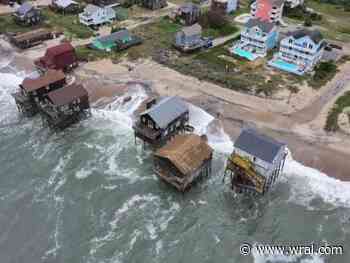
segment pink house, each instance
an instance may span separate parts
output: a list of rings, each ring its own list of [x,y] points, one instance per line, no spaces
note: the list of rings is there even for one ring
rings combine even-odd
[[[284,4],[285,0],[256,0],[251,6],[251,14],[252,18],[257,18],[263,21],[267,21],[272,23],[276,23],[280,21],[282,14]]]

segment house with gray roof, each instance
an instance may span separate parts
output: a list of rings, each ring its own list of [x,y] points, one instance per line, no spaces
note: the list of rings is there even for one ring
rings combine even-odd
[[[239,41],[233,44],[233,47],[230,49],[231,53],[247,59],[252,61],[260,57],[265,57],[270,49],[276,47],[278,38],[278,31],[276,25],[273,23],[256,18],[253,18],[248,20],[241,32],[241,36]]]
[[[183,132],[188,124],[189,120],[189,109],[187,103],[180,98],[175,96],[173,97],[167,97],[163,98],[157,103],[148,104],[148,108],[143,112],[140,115],[138,120],[133,127],[134,128],[135,136],[152,145],[160,146],[176,134]]]
[[[312,30],[302,29],[287,33],[286,37],[281,40],[280,44],[280,48],[278,53],[270,62],[269,60],[269,65],[284,71],[299,75],[303,75],[305,72],[309,72],[313,70],[315,66],[319,63],[322,58],[326,44],[326,43],[321,33],[317,30]]]
[[[52,0],[50,7],[52,9],[55,11],[65,13],[75,13],[79,12],[79,3],[73,0]]]
[[[230,173],[232,188],[247,190],[264,194],[273,184],[282,172],[287,154],[287,148],[285,144],[262,134],[252,129],[244,129],[234,143],[234,150],[228,160],[225,174]]]
[[[109,23],[116,19],[116,14],[113,8],[109,7],[110,6],[104,7],[100,7],[95,5],[89,4],[84,8],[84,9],[83,13],[79,14],[79,22],[87,26],[93,26],[93,27]]]
[[[27,25],[33,25],[37,24],[41,22],[41,14],[40,10],[31,5],[29,2],[24,2],[23,4],[19,6],[13,15],[16,23]]]
[[[174,46],[184,51],[190,50],[194,50],[203,46],[202,32],[202,28],[197,22],[195,25],[189,26],[184,27],[179,31],[176,33]]]

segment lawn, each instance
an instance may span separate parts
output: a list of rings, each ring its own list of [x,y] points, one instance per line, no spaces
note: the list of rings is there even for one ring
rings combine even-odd
[[[348,42],[350,41],[350,12],[344,10],[343,6],[339,5],[324,3],[314,0],[307,0],[306,5],[322,15],[322,20],[318,22],[315,22],[312,24],[320,26],[321,32],[328,38]]]
[[[88,27],[79,23],[79,20],[77,15],[64,15],[56,13],[47,8],[45,8],[42,12],[45,19],[44,24],[47,27],[52,28],[56,30],[62,30],[66,36],[76,38],[83,38],[81,39],[88,38],[92,36],[93,36],[94,31]]]
[[[342,113],[345,108],[350,107],[350,91],[349,91],[344,94],[344,95],[340,97],[336,100],[335,104],[331,110],[328,114],[325,127],[325,130],[330,132],[334,132],[338,130],[339,129],[338,120],[339,115]]]
[[[47,8],[42,9],[43,18],[44,18],[42,23],[38,25],[34,26],[27,26],[17,25],[14,21],[11,15],[0,15],[0,33],[13,32],[15,33],[20,32],[25,32],[30,31],[34,29],[42,27],[60,31],[64,32],[66,36],[78,38],[88,38],[93,36],[93,30],[79,23],[78,16],[76,15],[64,15],[56,13]]]

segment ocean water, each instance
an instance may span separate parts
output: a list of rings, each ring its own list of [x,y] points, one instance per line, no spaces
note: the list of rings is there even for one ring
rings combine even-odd
[[[19,116],[14,102],[10,94],[28,73],[18,72],[4,63],[2,70],[10,73],[0,73],[0,263],[23,262],[27,263],[54,262],[118,263],[123,262],[187,262],[274,263],[285,262],[313,263],[327,262],[350,263],[350,183],[341,182],[293,160],[290,153],[282,178],[271,192],[262,198],[254,199],[232,193],[222,182],[222,178],[225,161],[234,144],[220,127],[213,133],[208,127],[213,117],[195,106],[191,106],[190,118],[198,134],[207,134],[210,143],[215,150],[212,175],[198,183],[186,194],[180,194],[164,183],[159,181],[152,171],[150,151],[135,144],[131,126],[133,112],[146,97],[146,93],[138,86],[131,88],[128,95],[132,96],[132,100],[124,105],[122,97],[104,108],[94,108],[92,117],[60,133],[56,134],[41,126],[40,118],[23,119]],[[325,242],[344,246],[344,254],[335,256],[306,256],[260,255],[255,251],[249,256],[241,256],[239,248],[243,242],[256,243],[260,242],[277,244],[291,241],[304,243],[313,242],[318,243]]]

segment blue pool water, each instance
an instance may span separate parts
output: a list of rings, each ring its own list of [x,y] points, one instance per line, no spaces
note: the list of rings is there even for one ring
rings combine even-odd
[[[233,53],[245,58],[251,61],[253,61],[258,57],[252,53],[248,51],[246,51],[240,48],[234,48],[233,51]]]
[[[272,66],[285,71],[300,75],[304,74],[302,73],[304,72],[300,71],[298,66],[294,64],[286,62],[282,60],[278,59],[278,60],[271,61],[268,63]]]

